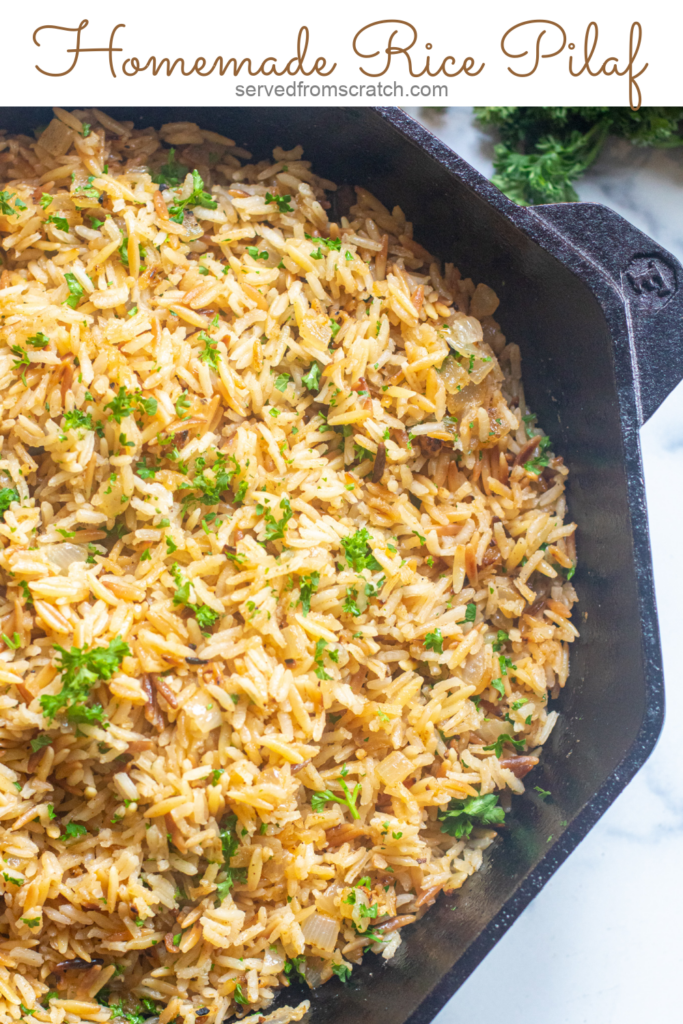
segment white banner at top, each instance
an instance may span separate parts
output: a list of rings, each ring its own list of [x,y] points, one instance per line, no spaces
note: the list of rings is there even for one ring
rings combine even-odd
[[[683,105],[680,47],[683,8],[670,2],[599,4],[577,0],[568,6],[494,0],[482,4],[417,5],[397,0],[388,8],[352,0],[336,5],[301,0],[295,5],[207,2],[197,6],[122,2],[108,6],[76,2],[64,6],[42,1],[16,6],[3,19],[3,57],[0,67],[3,105],[283,105],[584,105]]]

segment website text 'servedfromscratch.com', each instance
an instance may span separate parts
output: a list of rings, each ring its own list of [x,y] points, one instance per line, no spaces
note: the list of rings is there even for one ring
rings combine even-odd
[[[439,84],[403,85],[397,82],[389,83],[376,82],[371,84],[317,84],[296,80],[288,85],[272,84],[259,84],[237,85],[235,89],[235,97],[260,98],[282,97],[343,99],[348,98],[370,99],[379,97],[388,98],[401,98],[405,97],[446,99],[448,95],[448,86]]]

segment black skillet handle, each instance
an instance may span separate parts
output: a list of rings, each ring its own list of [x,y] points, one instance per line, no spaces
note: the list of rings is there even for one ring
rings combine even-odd
[[[581,265],[581,276],[590,279],[608,317],[622,321],[617,332],[623,335],[623,317],[626,317],[628,340],[631,349],[641,426],[650,417],[683,377],[683,268],[677,259],[615,212],[596,203],[568,203],[528,208],[526,212],[534,222],[540,221],[566,245],[565,258],[568,264]]]

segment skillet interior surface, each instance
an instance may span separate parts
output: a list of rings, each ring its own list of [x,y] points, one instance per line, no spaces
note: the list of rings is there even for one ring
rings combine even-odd
[[[107,109],[114,118],[133,119],[139,127],[186,119],[230,136],[262,160],[277,144],[289,149],[300,142],[317,172],[339,183],[364,185],[390,207],[398,203],[414,226],[414,237],[442,258],[455,263],[464,275],[494,287],[502,302],[496,315],[508,340],[520,344],[527,402],[571,470],[567,495],[572,519],[578,522],[578,570],[574,581],[580,598],[576,623],[582,635],[571,651],[571,672],[567,687],[553,706],[561,715],[537,769],[527,777],[527,793],[514,801],[509,825],[489,852],[486,866],[457,893],[440,897],[424,918],[408,929],[398,955],[388,963],[370,954],[346,987],[335,979],[311,995],[315,1024],[357,1022],[361,1013],[375,1024],[427,1021],[462,982],[625,785],[649,753],[662,725],[661,684],[637,435],[624,433],[612,334],[599,300],[585,283],[487,200],[492,187],[463,164],[470,176],[453,172],[398,132],[386,118],[367,108],[136,108]],[[50,109],[0,109],[0,127],[26,132],[52,118]],[[546,804],[533,792],[535,784],[553,793]]]

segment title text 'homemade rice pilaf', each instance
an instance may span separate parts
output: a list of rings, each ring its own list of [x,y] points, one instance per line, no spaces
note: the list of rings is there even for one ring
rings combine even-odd
[[[330,223],[332,183],[314,176],[299,147],[256,163],[230,139],[186,122],[139,130],[97,111],[59,111],[36,136],[0,137],[0,402],[0,635],[0,891],[0,1022],[215,1021],[264,1009],[292,979],[346,981],[366,949],[392,958],[404,927],[475,871],[558,717],[546,707],[568,678],[575,524],[564,525],[566,469],[524,404],[518,346],[507,343],[495,319],[497,295],[429,255],[399,206],[390,211],[359,187],[347,216]],[[310,1005],[297,999],[265,1018],[282,1024],[300,1019]]]

